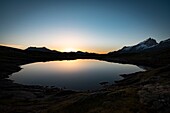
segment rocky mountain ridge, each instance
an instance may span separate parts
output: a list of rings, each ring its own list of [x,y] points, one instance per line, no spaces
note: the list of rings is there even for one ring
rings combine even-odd
[[[109,52],[109,54],[120,53],[136,53],[145,52],[156,51],[162,49],[170,48],[170,39],[164,40],[159,43],[157,43],[157,41],[155,39],[149,38],[145,40],[144,41],[139,43],[135,45],[129,46],[125,46],[121,49],[120,49],[117,51]]]

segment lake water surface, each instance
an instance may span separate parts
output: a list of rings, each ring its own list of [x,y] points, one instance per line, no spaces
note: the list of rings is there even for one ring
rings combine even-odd
[[[68,60],[60,61],[41,62],[29,64],[21,66],[23,69],[17,73],[13,73],[9,78],[9,79],[14,80],[15,83],[18,83],[26,85],[33,85],[52,86],[56,86],[56,87],[69,89],[76,90],[93,90],[97,89],[101,87],[100,82],[110,82],[108,83],[113,85],[114,81],[120,80],[123,78],[122,77],[118,75],[122,74],[126,74],[135,72],[140,71],[144,71],[144,70],[134,65],[124,64],[112,63],[103,61],[95,60],[89,60],[85,59],[87,60],[74,60],[66,61]]]

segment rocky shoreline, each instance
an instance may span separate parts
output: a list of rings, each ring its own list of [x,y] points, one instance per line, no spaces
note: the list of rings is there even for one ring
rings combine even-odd
[[[67,113],[68,111],[64,109],[70,110],[75,109],[72,111],[77,111],[80,106],[77,102],[88,108],[86,109],[92,110],[92,108],[87,105],[86,101],[94,100],[95,107],[101,107],[100,109],[107,112],[106,108],[112,105],[122,106],[124,109],[119,110],[123,112],[127,110],[130,112],[138,111],[144,113],[150,112],[159,113],[168,113],[170,110],[170,85],[169,81],[170,69],[170,65],[159,68],[153,69],[148,71],[135,73],[126,75],[122,75],[125,79],[118,81],[113,85],[105,87],[97,91],[89,92],[77,92],[69,90],[65,90],[57,88],[44,87],[40,86],[34,86],[17,84],[12,81],[8,79],[4,78],[0,80],[0,108],[2,113],[11,113],[15,111],[20,113],[24,112],[26,113],[28,112],[45,113],[48,111],[56,112],[61,111],[61,113]],[[19,71],[21,68],[17,67],[13,67],[10,73]],[[50,106],[58,106],[61,104],[65,104],[61,108],[59,107],[56,109]],[[108,113],[119,108],[111,108]],[[103,105],[99,105],[95,102],[101,101]],[[8,73],[4,73],[3,77],[9,76]],[[68,107],[66,103],[72,101],[68,105],[73,107]],[[124,106],[120,105],[122,102],[126,103]],[[127,105],[129,100],[131,105]],[[128,107],[130,108],[126,109],[125,110],[125,106]],[[122,101],[119,103],[117,99]],[[24,103],[25,107],[21,107]],[[16,105],[11,103],[18,103]],[[55,102],[59,100],[61,102]],[[31,106],[31,109],[28,107]],[[78,106],[78,108],[74,108]],[[85,100],[85,105],[84,103]],[[71,113],[73,112],[68,112]],[[81,112],[84,113],[86,112]]]

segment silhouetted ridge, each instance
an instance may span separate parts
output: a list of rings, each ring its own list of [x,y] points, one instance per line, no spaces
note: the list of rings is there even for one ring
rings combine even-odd
[[[51,52],[53,51],[45,47],[29,47],[25,50],[30,51],[36,51],[47,52]]]

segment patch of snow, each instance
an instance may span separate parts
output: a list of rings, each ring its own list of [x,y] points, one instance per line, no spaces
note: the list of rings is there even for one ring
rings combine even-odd
[[[127,51],[131,49],[133,47],[130,46],[128,47],[126,47],[121,50],[126,51]]]

